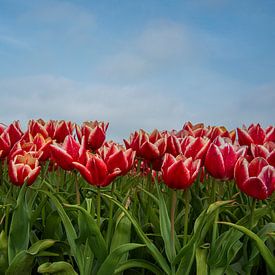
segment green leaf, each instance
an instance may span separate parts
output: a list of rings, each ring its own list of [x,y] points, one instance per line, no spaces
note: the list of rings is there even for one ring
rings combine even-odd
[[[130,243],[128,244],[124,244],[120,246],[110,253],[104,262],[97,273],[97,275],[99,275],[114,274],[115,270],[117,267],[122,255],[125,253],[127,253],[129,251],[138,248],[146,246],[142,244]]]
[[[55,206],[57,210],[64,225],[68,242],[70,246],[72,255],[73,255],[76,261],[81,274],[84,274],[84,269],[83,262],[82,253],[79,246],[76,245],[76,243],[77,235],[73,226],[69,218],[61,204],[56,197],[52,194],[46,191],[42,190],[39,190],[44,193],[49,197],[51,201]]]
[[[196,274],[199,275],[207,275],[208,273],[207,256],[207,249],[205,248],[200,247],[196,249]]]
[[[132,259],[123,263],[115,270],[115,274],[120,273],[128,269],[132,269],[136,270],[138,268],[145,269],[151,271],[153,274],[158,275],[162,275],[163,273],[157,266],[145,260],[139,259]]]
[[[48,273],[58,275],[77,275],[73,268],[69,263],[62,261],[58,262],[50,263],[48,262],[43,264],[39,266],[37,271],[40,273]]]
[[[94,254],[94,255],[98,260],[99,264],[103,263],[106,258],[108,253],[106,244],[97,224],[94,220],[94,219],[87,210],[86,210],[80,206],[76,205],[71,205],[63,204],[68,208],[80,211],[80,219],[81,223],[85,224],[87,230],[86,234],[86,238],[88,239],[90,246]]]
[[[195,257],[196,250],[204,241],[206,235],[209,230],[213,224],[215,216],[216,211],[225,206],[233,202],[234,201],[218,201],[210,205],[208,209],[204,210],[196,220],[194,226],[194,231],[191,238],[187,244],[187,245],[182,248],[174,259],[173,264],[176,265],[179,261],[180,264],[177,270],[178,275],[186,274],[186,275],[190,273]]]
[[[8,266],[8,243],[6,235],[6,234],[3,229],[2,232],[0,234],[0,273],[4,273]]]
[[[167,263],[165,259],[157,248],[144,233],[141,228],[139,224],[129,211],[120,203],[116,200],[110,196],[105,194],[101,195],[104,196],[113,201],[126,215],[129,218],[133,225],[137,233],[141,240],[145,243],[151,254],[159,264],[160,266],[166,274],[170,274],[171,272],[170,268]]]
[[[8,241],[8,259],[10,265],[14,258],[19,252],[27,249],[29,244],[29,240],[30,222],[29,215],[28,206],[25,199],[26,189],[26,183],[21,187],[16,206],[13,212],[12,217],[9,234]]]
[[[158,183],[155,184],[157,189],[159,200],[159,214],[160,230],[162,238],[164,242],[165,250],[169,262],[173,262],[172,261],[176,252],[175,247],[171,248],[171,224],[166,204],[163,197],[163,194],[160,192]]]
[[[255,241],[258,248],[267,265],[268,265],[271,271],[275,274],[275,258],[270,251],[266,246],[262,240],[254,233],[250,230],[242,226],[227,222],[218,222],[222,224],[228,225],[242,232],[248,236],[253,240]]]
[[[16,275],[20,274],[24,275],[31,274],[33,266],[33,263],[36,256],[41,256],[41,252],[54,245],[57,241],[53,240],[40,240],[31,246],[28,250],[24,250],[18,253],[13,260],[10,265],[7,271],[6,270],[6,275]]]

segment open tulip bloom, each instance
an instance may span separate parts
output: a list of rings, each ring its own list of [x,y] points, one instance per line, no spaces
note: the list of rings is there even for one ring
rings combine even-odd
[[[258,157],[254,159],[249,163],[246,159],[241,157],[236,164],[234,173],[236,182],[241,191],[254,198],[261,200],[268,199],[266,198],[270,197],[275,190],[275,168],[268,163],[264,158]]]

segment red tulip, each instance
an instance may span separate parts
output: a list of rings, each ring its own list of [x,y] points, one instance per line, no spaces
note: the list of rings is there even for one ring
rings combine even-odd
[[[71,135],[67,135],[65,139],[63,145],[61,146],[57,143],[50,145],[51,149],[52,156],[56,163],[62,168],[69,171],[74,169],[73,161],[74,162],[78,162],[85,163],[86,159],[86,150],[84,146],[84,136],[81,144],[77,143]]]
[[[244,156],[246,152],[247,148],[243,147],[235,148],[231,143],[227,143],[224,138],[217,137],[214,141],[210,146],[206,154],[205,161],[205,166],[210,175],[218,179],[224,180],[228,179],[232,179],[234,175],[234,167],[239,157]]]
[[[166,153],[169,153],[176,157],[177,156],[182,153],[181,148],[180,142],[178,137],[177,136],[172,134],[168,134],[167,139],[167,144]]]
[[[252,143],[255,144],[263,144],[266,142],[271,141],[275,142],[275,127],[271,126],[266,129],[266,130],[261,127],[260,124],[251,124],[247,130],[244,126],[243,129],[237,128],[238,136],[238,140],[240,145],[246,145],[250,146]]]
[[[53,136],[50,136],[58,142],[56,143],[62,143],[68,135],[72,135],[75,125],[75,124],[70,121],[67,121],[62,120],[58,121],[50,121],[46,126],[46,130],[47,128],[49,132],[50,131],[54,130]]]
[[[28,133],[32,135],[30,136],[34,136],[33,137],[37,135],[38,134],[42,135],[45,139],[46,138],[49,136],[47,129],[45,127],[45,122],[41,119],[37,120],[33,120],[33,119],[28,122]]]
[[[201,165],[204,161],[205,156],[210,144],[210,140],[208,138],[204,137],[196,137],[188,136],[181,140],[181,147],[183,155],[188,158],[188,157],[192,157],[194,159],[201,159],[202,161]]]
[[[107,144],[100,148],[99,150],[99,154],[106,164],[108,169],[108,172],[111,173],[118,169],[121,171],[119,175],[123,175],[125,174],[133,167],[135,156],[136,153],[130,148],[130,149],[125,150],[125,148],[114,143],[110,144],[112,145]]]
[[[229,132],[228,131],[224,126],[213,126],[215,127],[210,127],[208,132],[207,132],[206,136],[212,141],[219,136],[222,137],[229,138],[233,144],[236,138],[236,132],[237,131],[233,130]]]
[[[198,174],[200,166],[200,160],[193,161],[191,157],[187,159],[180,155],[175,158],[173,155],[166,153],[164,159],[163,164],[161,169],[164,183],[170,188],[175,189],[185,189],[189,187],[195,180]]]
[[[182,130],[180,131],[181,133],[180,137],[190,136],[197,137],[201,137],[205,136],[209,129],[206,128],[203,123],[199,123],[194,125],[190,122],[186,122],[188,123],[185,123]]]
[[[88,155],[88,159],[86,163],[86,165],[84,165],[78,162],[73,162],[74,167],[75,167],[89,184],[94,185],[99,187],[103,187],[109,185],[117,176],[121,174],[121,170],[118,168],[114,169],[111,173],[108,171],[108,167],[104,161],[100,156],[96,154],[94,155],[90,153]]]
[[[262,200],[266,199],[271,196],[275,189],[275,168],[268,164],[268,163],[264,158],[258,157],[254,159],[249,163],[244,157],[239,159],[236,164],[234,173],[236,182],[241,191],[252,197],[257,199]]]
[[[275,166],[275,142],[267,142],[263,145],[259,145],[251,144],[251,151],[253,158],[260,157],[262,157],[266,159],[270,165]]]
[[[143,158],[148,161],[152,161],[156,159],[161,158],[164,154],[166,150],[167,144],[166,136],[163,137],[157,130],[154,130],[150,136],[146,131],[142,130],[138,131],[140,132],[136,132],[130,136],[130,141],[124,140],[125,145],[127,149],[131,148],[135,151],[138,157]]]
[[[2,159],[6,157],[9,153],[11,148],[11,144],[9,135],[5,130],[0,136],[0,159]]]
[[[39,173],[41,168],[39,165],[38,159],[34,158],[31,154],[26,153],[22,155],[16,155],[14,159],[9,162],[9,164],[8,171],[11,182],[16,185],[20,186],[24,184],[24,182],[27,182],[27,185],[31,185],[35,180],[37,177]]]
[[[102,122],[96,121],[91,121],[87,122],[84,122],[81,127],[76,127],[78,139],[81,140],[82,137],[85,136],[85,146],[94,151],[98,149],[102,146],[104,142],[106,137],[106,133],[109,123]]]

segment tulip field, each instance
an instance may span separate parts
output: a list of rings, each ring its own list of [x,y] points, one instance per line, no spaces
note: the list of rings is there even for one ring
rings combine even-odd
[[[187,122],[178,130],[156,130],[149,132],[138,130],[125,137],[123,145],[107,139],[108,123],[96,121],[84,122],[80,125],[69,121],[39,119],[30,121],[24,131],[17,120],[9,125],[0,124],[0,274],[12,275],[51,274],[61,275],[158,274],[179,275],[196,274],[200,275],[275,274],[275,126],[264,127],[259,124],[244,126],[231,131],[221,126],[209,126]]]

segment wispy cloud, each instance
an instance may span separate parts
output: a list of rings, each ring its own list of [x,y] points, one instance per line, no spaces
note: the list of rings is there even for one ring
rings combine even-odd
[[[0,46],[12,47],[13,48],[27,50],[31,50],[31,48],[29,44],[28,43],[24,41],[9,35],[4,34],[0,34]]]
[[[185,107],[183,102],[179,102],[172,96],[168,98],[165,92],[154,91],[153,87],[131,86],[121,86],[95,85],[76,82],[66,78],[52,76],[50,75],[42,75],[10,79],[0,80],[0,89],[6,96],[1,97],[2,105],[0,112],[1,119],[7,123],[15,119],[19,119],[25,121],[32,118],[59,119],[67,119],[78,122],[98,119],[110,122],[110,136],[116,138],[127,137],[131,131],[143,128],[150,130],[155,127],[162,129],[177,128],[181,127],[182,120],[185,116]]]

